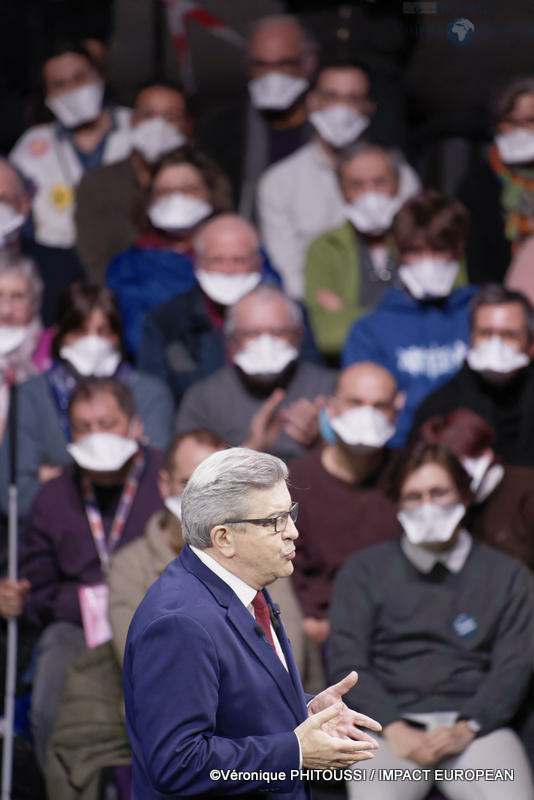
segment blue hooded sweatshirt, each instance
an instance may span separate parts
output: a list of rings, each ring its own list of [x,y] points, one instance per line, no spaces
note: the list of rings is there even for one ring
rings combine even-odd
[[[400,390],[405,393],[405,404],[398,416],[396,433],[388,444],[393,447],[401,447],[405,444],[417,408],[424,398],[452,377],[462,365],[470,341],[469,303],[476,287],[469,286],[454,290],[446,299],[426,303],[416,299],[404,290],[391,288],[374,311],[354,323],[345,343],[342,355],[342,366],[345,367],[356,362],[369,361],[381,364],[395,376]]]

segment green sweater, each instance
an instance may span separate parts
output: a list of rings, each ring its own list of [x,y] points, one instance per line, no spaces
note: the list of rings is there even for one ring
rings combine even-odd
[[[340,227],[329,231],[317,237],[311,244],[307,252],[305,268],[305,302],[309,313],[310,323],[319,348],[325,354],[332,355],[340,352],[352,323],[360,316],[372,308],[361,303],[362,276],[361,248],[356,231],[350,223],[346,222]],[[334,312],[326,309],[317,301],[316,294],[319,289],[326,289],[335,294],[342,302],[342,307]],[[376,297],[376,303],[391,283],[381,281],[376,286],[378,293]]]

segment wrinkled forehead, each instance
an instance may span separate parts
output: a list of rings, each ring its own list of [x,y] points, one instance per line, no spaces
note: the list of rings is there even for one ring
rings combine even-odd
[[[380,402],[393,402],[397,392],[397,386],[393,377],[384,369],[364,364],[347,368],[340,374],[335,392],[336,396],[343,397],[365,398],[369,404]]]
[[[278,21],[260,27],[253,32],[249,40],[249,53],[251,58],[270,60],[276,60],[286,56],[301,56],[305,47],[302,33],[298,25],[289,21]]]
[[[494,304],[483,304],[476,309],[473,316],[473,327],[474,329],[487,327],[502,328],[512,328],[523,331],[527,330],[527,319],[525,310],[522,304],[514,301],[514,302]]]
[[[264,330],[295,327],[295,323],[283,298],[274,296],[265,297],[260,294],[253,294],[240,300],[234,310],[234,331],[254,327]]]

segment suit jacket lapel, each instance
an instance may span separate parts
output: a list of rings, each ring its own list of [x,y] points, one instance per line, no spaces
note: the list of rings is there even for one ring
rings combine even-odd
[[[197,576],[211,592],[220,605],[227,608],[227,618],[244,642],[273,677],[294,713],[298,724],[307,717],[306,702],[300,678],[293,657],[290,644],[281,624],[277,633],[289,670],[285,669],[278,656],[266,639],[256,632],[256,623],[253,617],[230,587],[205,565],[186,544],[177,559],[183,567]],[[264,593],[271,608],[273,604],[267,592]]]
[[[294,658],[291,645],[286,633],[280,616],[278,616],[278,624],[277,636],[285,656],[289,672],[298,697],[301,711],[304,719],[307,718],[308,713],[306,699],[302,685],[302,682]],[[275,606],[267,590],[263,590],[270,608]]]
[[[288,641],[284,634],[285,644],[282,648],[288,665],[289,672],[285,668],[277,654],[266,638],[257,634],[255,620],[234,592],[228,607],[227,617],[243,641],[274,679],[292,710],[298,723],[307,717],[302,708],[301,695],[303,700],[303,693],[300,687],[300,678],[296,677],[299,683],[295,684],[295,678],[290,665],[294,666],[294,661],[291,655]]]

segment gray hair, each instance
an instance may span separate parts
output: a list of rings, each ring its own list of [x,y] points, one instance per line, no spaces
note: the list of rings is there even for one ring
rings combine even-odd
[[[336,174],[339,182],[341,182],[343,167],[349,162],[363,154],[372,153],[379,153],[383,155],[388,159],[396,181],[398,182],[400,177],[400,170],[399,159],[396,153],[370,141],[364,140],[359,140],[346,147],[340,154],[336,163]]]
[[[274,285],[267,283],[261,283],[254,289],[246,294],[232,306],[228,309],[224,325],[224,332],[226,337],[230,337],[235,333],[237,311],[241,303],[248,298],[257,298],[261,300],[269,301],[275,299],[281,300],[284,304],[289,323],[292,327],[299,328],[303,327],[303,313],[301,307],[292,299]]]
[[[38,314],[40,310],[43,290],[43,282],[36,265],[32,259],[13,250],[9,247],[5,247],[0,250],[0,278],[5,275],[20,277],[25,279],[29,287],[32,298],[32,307],[34,316]]]
[[[506,288],[500,284],[490,283],[481,287],[475,294],[471,300],[470,305],[470,316],[471,328],[473,328],[475,315],[479,308],[488,305],[503,305],[513,303],[518,303],[523,307],[525,315],[528,339],[530,340],[534,339],[534,308],[528,298],[520,292],[511,290]]]
[[[182,499],[182,534],[185,542],[201,549],[211,547],[212,543],[210,533],[213,527],[233,518],[245,518],[249,512],[251,500],[250,496],[253,491],[270,489],[288,478],[288,470],[284,462],[275,456],[240,447],[217,451],[204,460],[194,471],[186,485]]]

